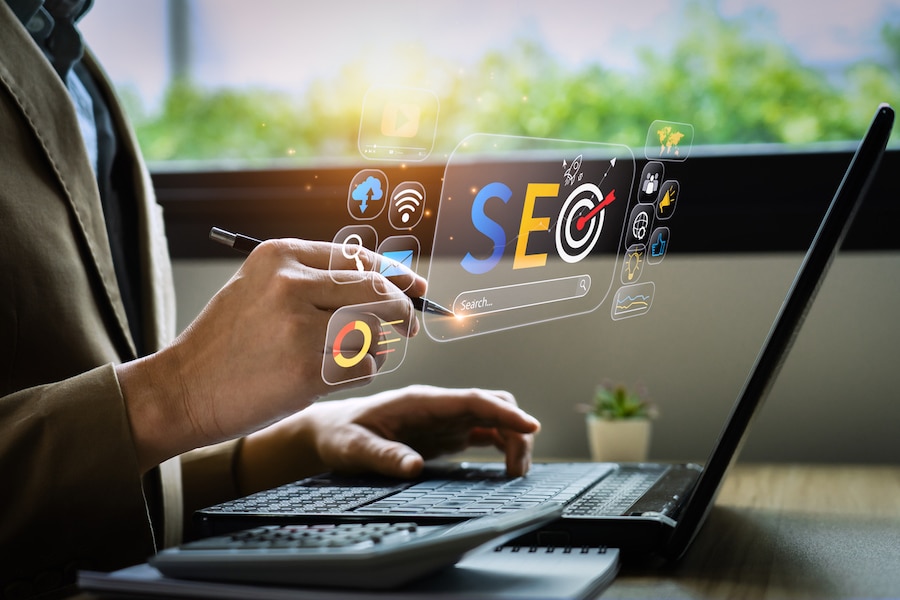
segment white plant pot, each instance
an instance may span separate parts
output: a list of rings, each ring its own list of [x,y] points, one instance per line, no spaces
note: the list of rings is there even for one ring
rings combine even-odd
[[[651,426],[651,420],[644,418],[616,420],[606,420],[589,414],[586,421],[592,460],[600,462],[639,462],[647,460],[649,449]]]

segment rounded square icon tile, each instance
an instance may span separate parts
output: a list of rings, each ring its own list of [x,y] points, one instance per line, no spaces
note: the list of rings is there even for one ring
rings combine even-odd
[[[658,197],[655,203],[656,207],[656,211],[655,216],[662,220],[669,219],[675,211],[680,194],[680,185],[678,181],[674,180],[667,180],[662,185],[659,191]]]

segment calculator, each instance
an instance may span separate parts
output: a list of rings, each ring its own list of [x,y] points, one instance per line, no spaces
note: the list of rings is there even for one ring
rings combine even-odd
[[[480,517],[454,524],[422,525],[406,522],[352,522],[265,526],[196,541],[162,551],[149,559],[149,563],[165,576],[186,579],[303,586],[384,589],[397,587],[454,564],[467,552],[489,542],[499,545],[559,518],[562,513],[562,505],[549,503],[541,506]]]

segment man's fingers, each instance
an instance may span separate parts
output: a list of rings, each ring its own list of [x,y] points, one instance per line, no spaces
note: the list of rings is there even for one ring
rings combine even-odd
[[[495,430],[495,437],[498,443],[494,445],[505,453],[507,474],[512,477],[517,477],[525,475],[530,470],[533,441],[532,435],[526,435],[500,430]]]
[[[493,446],[504,454],[508,476],[516,477],[525,475],[530,468],[533,443],[533,435],[525,434],[502,429],[486,428],[479,427],[472,430],[467,441],[469,446],[478,447]]]
[[[343,446],[346,464],[352,466],[352,471],[371,471],[393,477],[409,478],[418,475],[424,465],[424,460],[421,455],[405,444],[380,437],[364,427],[357,427],[354,431],[352,438],[345,441]]]
[[[479,390],[472,390],[461,398],[461,402],[452,404],[447,403],[442,406],[437,407],[437,410],[445,410],[459,415],[468,414],[474,417],[480,426],[508,429],[516,432],[528,434],[537,433],[540,429],[539,421],[518,407],[510,394]]]
[[[302,265],[329,273],[332,280],[340,284],[356,283],[367,280],[371,284],[379,279],[390,282],[399,290],[404,291],[412,297],[424,295],[427,286],[425,279],[409,269],[396,265],[391,270],[392,275],[386,278],[379,275],[384,257],[364,247],[353,245],[351,251],[344,251],[345,245],[322,242],[287,238],[276,240],[271,240],[260,245],[254,252],[264,252],[267,245],[279,251],[288,252],[292,258]]]
[[[286,306],[302,312],[311,308],[327,313],[326,319],[343,307],[353,307],[373,315],[382,322],[392,324],[393,329],[406,336],[416,335],[419,325],[411,301],[400,289],[379,274],[371,272],[360,273],[345,271],[328,272],[300,262],[311,257],[321,261],[322,244],[311,244],[302,240],[274,240],[260,245],[255,251],[260,253],[247,260],[263,261],[271,260],[274,267],[266,271],[271,273],[266,281],[252,284],[258,287],[265,285],[274,288]]]

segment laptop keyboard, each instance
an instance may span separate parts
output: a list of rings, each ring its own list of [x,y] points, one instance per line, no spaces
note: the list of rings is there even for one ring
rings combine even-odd
[[[534,465],[526,477],[512,478],[505,477],[502,465],[473,463],[452,472],[447,476],[412,482],[375,479],[376,484],[364,485],[366,480],[325,476],[310,478],[205,509],[206,514],[279,515],[286,516],[351,514],[375,517],[418,516],[474,517],[509,512],[549,502],[568,504],[565,515],[620,515],[662,475],[665,469],[631,468],[599,463],[545,463]]]
[[[608,466],[571,464],[573,465],[555,465],[551,468],[534,468],[527,476],[513,479],[503,478],[473,478],[469,480],[435,480],[422,482],[397,494],[378,500],[355,511],[368,515],[387,514],[415,514],[476,516],[494,513],[509,512],[542,504],[551,501],[562,504],[570,502],[595,481],[610,470]]]
[[[566,508],[564,512],[564,516],[607,516],[622,515],[630,507],[651,487],[656,483],[665,471],[664,467],[650,469],[646,468],[637,469],[623,468],[603,480]]]

